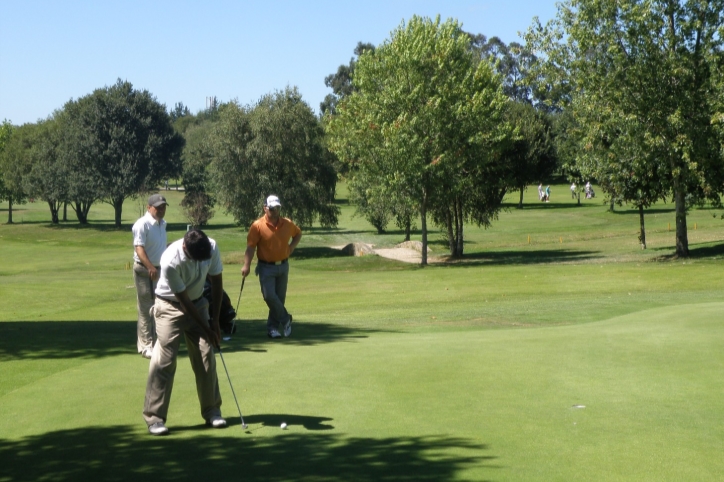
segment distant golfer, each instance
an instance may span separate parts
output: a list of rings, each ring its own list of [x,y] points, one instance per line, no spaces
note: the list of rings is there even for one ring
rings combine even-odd
[[[137,294],[137,308],[138,312],[137,333],[137,351],[144,357],[150,359],[156,335],[154,321],[149,312],[154,302],[153,295],[159,276],[161,256],[167,245],[166,222],[164,218],[167,206],[166,198],[158,194],[153,194],[148,199],[147,211],[144,216],[138,219],[133,225],[134,263],[133,275]]]
[[[257,250],[258,263],[256,269],[264,299],[269,309],[267,323],[268,337],[273,338],[281,338],[280,329],[286,337],[290,336],[292,329],[292,315],[286,310],[285,305],[289,268],[288,259],[294,251],[302,237],[301,229],[289,219],[280,216],[281,205],[278,196],[270,195],[267,199],[264,208],[265,214],[251,225],[248,233],[247,243],[242,270],[242,275],[245,279],[250,271],[250,264]]]
[[[177,356],[182,336],[184,338],[196,381],[197,393],[201,408],[201,414],[207,425],[216,428],[226,427],[227,421],[222,418],[220,408],[222,402],[219,389],[213,348],[220,345],[219,319],[223,289],[221,256],[215,242],[200,230],[189,230],[183,238],[171,244],[161,257],[161,272],[156,291],[156,298],[154,307],[157,337],[150,364],[143,414],[150,433],[154,435],[164,435],[168,433],[166,421],[177,363]],[[212,319],[209,325],[208,301],[203,295],[204,282],[208,273],[212,286]]]

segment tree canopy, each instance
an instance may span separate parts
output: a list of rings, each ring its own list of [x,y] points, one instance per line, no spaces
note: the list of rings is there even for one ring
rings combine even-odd
[[[66,104],[66,133],[64,145],[65,156],[71,167],[71,175],[78,175],[90,182],[85,188],[87,199],[102,199],[114,206],[116,226],[120,227],[123,202],[126,198],[151,189],[164,178],[180,174],[181,168],[180,156],[184,141],[182,136],[175,132],[165,108],[146,90],[139,91],[134,89],[131,83],[119,80],[112,86],[95,90],[92,94]]]
[[[310,226],[316,218],[323,227],[336,226],[339,209],[334,203],[337,176],[332,164],[332,157],[323,144],[323,132],[319,120],[309,106],[303,100],[297,89],[289,88],[266,95],[254,106],[242,107],[235,103],[226,104],[220,109],[218,122],[214,124],[210,145],[212,155],[211,176],[219,200],[226,211],[232,214],[238,223],[247,226],[259,217],[265,198],[272,193],[278,195],[282,202],[284,213],[301,226]]]
[[[724,23],[724,5],[723,1],[621,0],[567,0],[558,4],[558,16],[544,27],[536,22],[526,35],[529,45],[546,58],[541,71],[551,79],[550,85],[562,86],[572,92],[568,105],[580,134],[578,159],[589,172],[618,172],[620,177],[635,172],[656,173],[656,186],[641,185],[638,194],[650,196],[645,202],[653,202],[662,188],[672,192],[676,207],[676,255],[688,256],[686,219],[687,199],[696,202],[708,200],[717,205],[724,186],[722,160],[717,136],[711,120],[716,118],[717,69],[722,63],[722,27]]]
[[[391,37],[373,51],[364,53],[357,62],[353,79],[354,91],[338,104],[336,114],[329,117],[326,124],[332,150],[342,159],[373,182],[383,196],[395,195],[415,204],[421,217],[422,241],[422,264],[427,264],[427,222],[428,210],[445,226],[453,255],[462,255],[462,227],[464,218],[486,226],[496,214],[505,188],[501,181],[500,144],[508,138],[509,128],[501,118],[507,100],[502,91],[500,78],[496,76],[488,62],[476,62],[470,47],[470,39],[456,21],[424,18],[415,16],[392,32]]]

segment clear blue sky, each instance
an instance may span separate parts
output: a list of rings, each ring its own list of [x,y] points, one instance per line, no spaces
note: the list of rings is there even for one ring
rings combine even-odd
[[[391,31],[413,15],[458,19],[466,31],[500,37],[504,42],[521,41],[517,34],[529,28],[535,15],[546,21],[555,15],[555,0],[468,1],[464,0],[370,0],[359,2],[331,1],[131,0],[5,0],[0,11],[0,118],[19,124],[45,118],[70,99],[84,96],[97,88],[112,84],[119,78],[130,81],[137,89],[146,89],[169,108],[180,100],[195,113],[204,108],[206,96],[215,96],[221,101],[236,99],[243,104],[255,102],[263,95],[286,86],[297,86],[308,104],[316,111],[329,90],[324,84],[324,77],[349,61],[359,40],[379,45],[389,37]]]

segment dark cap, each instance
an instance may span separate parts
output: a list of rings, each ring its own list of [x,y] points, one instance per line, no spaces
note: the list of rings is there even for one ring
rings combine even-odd
[[[159,194],[152,194],[148,199],[148,204],[149,206],[158,207],[165,204],[168,205],[167,201],[166,201],[165,197]]]

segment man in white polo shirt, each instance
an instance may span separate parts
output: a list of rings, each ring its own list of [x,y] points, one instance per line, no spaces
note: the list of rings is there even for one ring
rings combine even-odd
[[[185,338],[186,346],[196,380],[197,393],[201,408],[201,415],[209,426],[216,428],[226,427],[226,420],[222,418],[220,408],[221,402],[213,348],[220,345],[219,318],[223,293],[222,266],[219,250],[214,240],[209,238],[200,230],[189,230],[183,238],[171,244],[162,255],[160,277],[155,291],[156,297],[154,306],[157,340],[153,348],[148,377],[143,415],[151,435],[164,435],[168,433],[166,422],[177,363],[177,356],[181,338]],[[208,301],[203,295],[203,286],[208,273],[212,287],[212,320],[209,321]]]
[[[161,256],[167,245],[166,222],[164,218],[167,205],[166,198],[158,194],[153,194],[148,198],[147,213],[135,222],[132,229],[134,249],[134,281],[137,293],[138,320],[137,325],[137,351],[144,357],[150,359],[155,337],[155,330],[153,317],[148,313],[154,302],[153,292],[159,276],[159,269]]]

